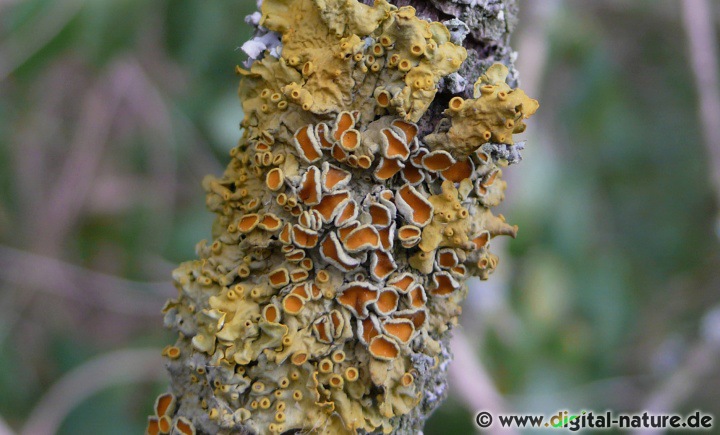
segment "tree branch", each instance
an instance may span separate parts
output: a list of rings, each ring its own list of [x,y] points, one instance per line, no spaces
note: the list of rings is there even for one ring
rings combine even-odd
[[[521,132],[539,104],[514,86],[517,78],[508,41],[518,11],[514,0],[395,1],[395,8],[383,0],[364,6],[352,0],[264,0],[261,13],[247,17],[258,29],[254,38],[242,46],[251,58],[237,72],[243,77],[239,92],[245,116],[243,136],[223,177],[204,179],[208,206],[217,216],[212,242],[197,246],[199,260],[184,263],[173,274],[181,295],[166,305],[165,324],[179,333],[177,343],[165,350],[172,380],[171,393],[160,396],[147,431],[187,427],[201,433],[281,433],[298,430],[325,433],[417,433],[446,396],[451,332],[458,321],[469,275],[488,279],[498,260],[488,249],[491,237],[516,234],[517,229],[489,210],[504,199],[500,168],[521,160],[512,135]],[[460,347],[464,362],[477,369],[466,347]],[[488,394],[483,405],[500,401],[498,394]],[[482,389],[492,392],[489,380]]]

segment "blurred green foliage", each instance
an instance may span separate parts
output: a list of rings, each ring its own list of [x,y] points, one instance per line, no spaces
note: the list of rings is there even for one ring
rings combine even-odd
[[[220,173],[236,140],[241,113],[233,68],[245,58],[238,49],[252,31],[242,19],[256,8],[252,1],[141,0],[18,0],[0,4],[0,270],[0,416],[19,429],[50,385],[91,358],[117,348],[163,347],[173,338],[161,328],[161,301],[174,294],[168,278],[175,263],[194,257],[194,243],[209,235],[212,217],[205,209],[200,182],[205,173]],[[525,0],[516,42],[533,26],[539,26],[547,54],[542,71],[521,71],[522,77],[536,77],[541,110],[530,123],[524,163],[506,170],[511,186],[503,213],[521,228],[518,239],[501,248],[501,268],[489,283],[474,283],[473,293],[491,292],[501,302],[490,308],[471,295],[464,319],[466,331],[511,410],[541,412],[581,409],[637,410],[657,385],[682,363],[687,348],[698,339],[698,321],[718,300],[720,252],[716,232],[717,205],[698,123],[696,98],[677,2],[558,2],[548,17],[530,14]],[[140,382],[98,391],[65,418],[59,433],[140,433],[155,395],[166,387],[163,379],[155,383]],[[475,411],[454,395],[429,421],[425,434],[472,433]],[[99,289],[81,280],[83,274],[101,273],[97,285],[118,286],[122,298],[145,294],[154,311],[134,314],[120,312],[96,296]],[[58,268],[37,270],[45,285],[11,274],[21,251],[59,260]],[[682,409],[700,409],[720,415],[717,371]]]
[[[194,244],[209,234],[212,216],[206,211],[200,181],[206,172],[220,172],[231,143],[226,138],[239,135],[238,125],[242,115],[234,90],[238,84],[233,67],[244,59],[238,48],[252,33],[243,18],[256,8],[252,1],[147,1],[131,0],[66,1],[28,0],[0,6],[0,37],[4,66],[13,68],[0,85],[0,235],[3,245],[57,258],[65,269],[75,265],[106,274],[144,282],[163,282],[164,293],[147,302],[155,306],[154,314],[121,315],[93,304],[49,296],[44,288],[32,288],[2,275],[2,314],[20,309],[20,316],[0,316],[0,416],[18,429],[51,383],[92,357],[117,348],[162,347],[173,339],[161,326],[161,300],[174,294],[168,278],[175,263],[194,257]],[[102,390],[73,411],[65,420],[59,433],[142,433],[154,397],[166,387],[164,379],[153,385],[134,384]],[[113,111],[98,144],[100,157],[83,159],[82,136],[91,110]],[[74,197],[80,209],[58,229],[48,203],[58,194]],[[79,183],[62,167],[75,157],[80,165],[93,165],[92,178]],[[63,237],[44,240],[42,236],[48,231],[63,233]],[[113,90],[119,79],[130,81],[129,87]],[[98,94],[101,102],[88,111],[87,106]],[[94,288],[84,288],[81,293],[92,300]],[[12,260],[10,251],[2,253],[3,265]],[[53,272],[48,272],[47,287],[55,286]],[[117,110],[110,109],[110,99],[117,99]],[[88,190],[74,196],[74,189]]]

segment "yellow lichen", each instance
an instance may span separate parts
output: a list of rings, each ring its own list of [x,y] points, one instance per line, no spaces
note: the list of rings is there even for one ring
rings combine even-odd
[[[164,352],[176,380],[175,395],[161,395],[148,425],[148,432],[206,433],[233,433],[241,426],[262,434],[295,431],[330,434],[369,432],[391,433],[424,397],[423,374],[444,357],[439,339],[457,321],[469,274],[486,278],[498,262],[488,250],[491,237],[517,231],[488,209],[501,201],[505,186],[499,167],[507,164],[496,157],[488,142],[512,143],[512,134],[524,130],[523,120],[535,112],[538,103],[503,83],[508,70],[493,65],[478,82],[475,99],[451,98],[447,112],[449,127],[423,137],[416,123],[432,103],[442,78],[457,71],[466,57],[465,49],[452,43],[446,26],[418,18],[413,7],[398,8],[382,0],[369,7],[354,0],[263,0],[261,25],[281,36],[280,57],[266,55],[246,69],[239,68],[244,133],[223,176],[203,180],[208,207],[217,215],[210,242],[197,244],[198,260],[184,263],[172,275],[180,294],[165,306],[165,323],[179,333],[178,342]],[[184,402],[201,404],[206,416],[181,415]]]
[[[447,150],[464,157],[477,150],[481,145],[490,142],[513,144],[513,134],[522,133],[526,127],[524,121],[535,113],[539,106],[538,100],[530,99],[521,89],[512,89],[505,83],[508,73],[508,68],[501,64],[494,64],[474,85],[474,99],[464,100],[457,98],[452,99],[445,113],[450,117],[451,126],[448,132],[430,134],[424,138],[429,147]]]
[[[261,24],[271,30],[282,34],[282,57],[278,60],[268,60],[268,65],[252,67],[250,72],[263,87],[271,91],[281,91],[285,97],[314,114],[334,113],[338,108],[361,111],[362,118],[371,118],[376,109],[365,100],[382,95],[378,109],[389,106],[405,119],[415,122],[420,118],[434,98],[440,78],[458,70],[467,55],[465,48],[449,43],[449,33],[444,26],[419,19],[411,7],[396,8],[383,0],[376,1],[373,6],[366,6],[356,1],[334,0],[266,0],[262,5],[263,16]],[[258,97],[252,99],[244,98],[244,108],[257,114],[266,100]],[[371,54],[378,68],[363,69],[364,60]],[[279,76],[274,84],[266,78],[271,71]],[[271,122],[269,114],[263,114],[259,122]],[[381,66],[385,62],[396,65],[390,68]],[[369,45],[367,37],[375,43]],[[295,71],[286,71],[291,66]]]

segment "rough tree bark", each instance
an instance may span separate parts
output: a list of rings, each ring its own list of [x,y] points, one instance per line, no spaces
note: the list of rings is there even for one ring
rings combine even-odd
[[[199,261],[185,263],[173,274],[180,296],[166,305],[166,325],[180,333],[177,343],[164,349],[172,379],[171,392],[159,397],[148,425],[148,433],[420,433],[426,420],[447,395],[447,368],[451,358],[449,339],[467,289],[464,280],[473,275],[486,279],[498,260],[486,250],[491,237],[515,234],[516,229],[488,210],[503,199],[501,169],[521,159],[511,134],[524,131],[524,120],[537,110],[537,103],[515,88],[517,80],[509,38],[518,16],[515,0],[392,0],[362,0],[364,7],[352,0],[265,0],[262,13],[248,17],[248,22],[263,25],[243,48],[250,55],[239,91],[245,111],[244,135],[223,178],[204,180],[209,208],[218,214],[211,244],[198,244]]]
[[[436,99],[429,109],[425,120],[439,120],[450,99],[456,95],[471,99],[473,92],[472,84],[482,72],[486,71],[491,65],[498,62],[507,66],[509,70],[507,82],[514,89],[518,84],[518,73],[514,66],[516,55],[510,44],[510,38],[518,19],[518,6],[516,0],[395,0],[391,2],[398,6],[408,5],[415,8],[419,17],[435,21],[445,22],[450,30],[457,29],[462,32],[463,24],[467,26],[467,35],[462,43],[469,55],[457,73],[468,81],[462,92],[454,94],[448,89],[437,94]],[[431,132],[435,125],[423,125],[423,131]],[[374,0],[362,0],[367,4],[372,4]],[[459,20],[464,24],[456,23],[452,20]]]

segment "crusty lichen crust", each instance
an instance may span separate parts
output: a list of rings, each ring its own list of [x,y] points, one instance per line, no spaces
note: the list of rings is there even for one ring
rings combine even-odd
[[[523,120],[535,112],[538,102],[505,85],[506,67],[496,64],[477,81],[475,100],[452,99],[435,132],[420,139],[417,124],[434,98],[442,78],[458,70],[466,56],[465,49],[452,43],[446,26],[417,18],[412,7],[397,8],[382,0],[371,7],[352,0],[264,0],[260,25],[281,35],[281,57],[265,56],[243,71],[239,92],[245,114],[243,135],[222,178],[206,177],[207,206],[217,214],[211,243],[200,242],[197,260],[184,263],[172,274],[180,295],[165,306],[165,324],[179,333],[178,342],[164,350],[173,379],[172,392],[159,397],[148,427],[148,433],[280,433],[293,430],[325,434],[393,432],[424,397],[422,377],[449,358],[440,343],[457,320],[470,276],[488,277],[498,261],[487,249],[494,235],[515,235],[517,229],[489,210],[503,199],[505,186],[500,169],[508,163],[498,151],[524,128]]]

